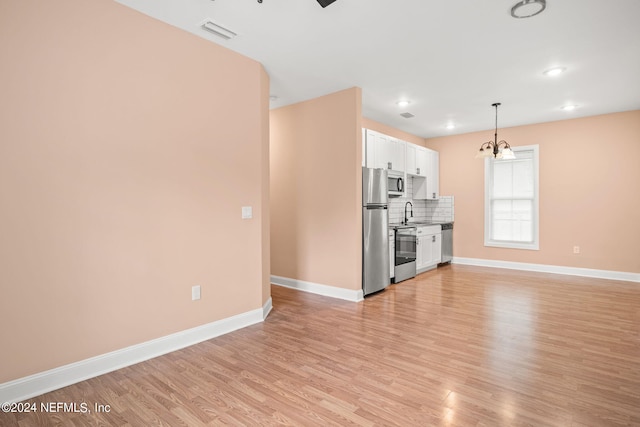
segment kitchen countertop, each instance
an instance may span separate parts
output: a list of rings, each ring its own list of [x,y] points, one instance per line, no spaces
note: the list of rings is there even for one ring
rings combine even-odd
[[[408,224],[398,223],[389,223],[389,228],[408,228],[422,226],[440,225],[449,224],[453,224],[453,221],[438,222],[416,221],[414,222],[409,222]]]

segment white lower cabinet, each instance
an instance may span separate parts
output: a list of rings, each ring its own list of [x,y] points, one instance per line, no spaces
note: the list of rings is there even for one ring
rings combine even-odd
[[[436,267],[441,261],[441,225],[437,225],[433,226],[417,227],[416,252],[416,271],[419,273]]]

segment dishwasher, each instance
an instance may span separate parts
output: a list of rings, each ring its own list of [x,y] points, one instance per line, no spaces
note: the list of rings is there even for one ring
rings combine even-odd
[[[452,243],[452,239],[453,223],[447,223],[441,225],[442,232],[441,236],[442,240],[441,263],[450,263],[452,259],[453,252]]]

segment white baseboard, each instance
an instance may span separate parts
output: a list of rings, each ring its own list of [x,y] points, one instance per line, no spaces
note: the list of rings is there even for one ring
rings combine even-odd
[[[262,316],[263,320],[267,318],[273,307],[272,303],[272,299],[270,296],[268,300],[267,300],[263,306],[262,311]]]
[[[568,275],[616,280],[635,282],[640,282],[640,273],[623,272],[606,270],[602,270],[550,265],[513,262],[470,258],[454,257],[452,263],[456,264],[477,266],[499,268],[550,273]]]
[[[358,290],[354,290],[325,285],[277,276],[271,275],[271,283],[276,285],[325,296],[355,302],[362,301],[364,298],[362,289]]]
[[[263,321],[271,310],[272,302],[270,297],[262,308],[257,309],[176,333],[111,352],[8,382],[0,384],[0,402],[16,402],[24,400],[91,378],[175,351],[216,337]]]

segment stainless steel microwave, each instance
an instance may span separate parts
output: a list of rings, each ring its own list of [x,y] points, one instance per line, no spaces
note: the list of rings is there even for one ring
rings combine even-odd
[[[401,175],[395,175],[389,174],[387,183],[388,189],[388,196],[403,196],[404,192],[404,177]]]

